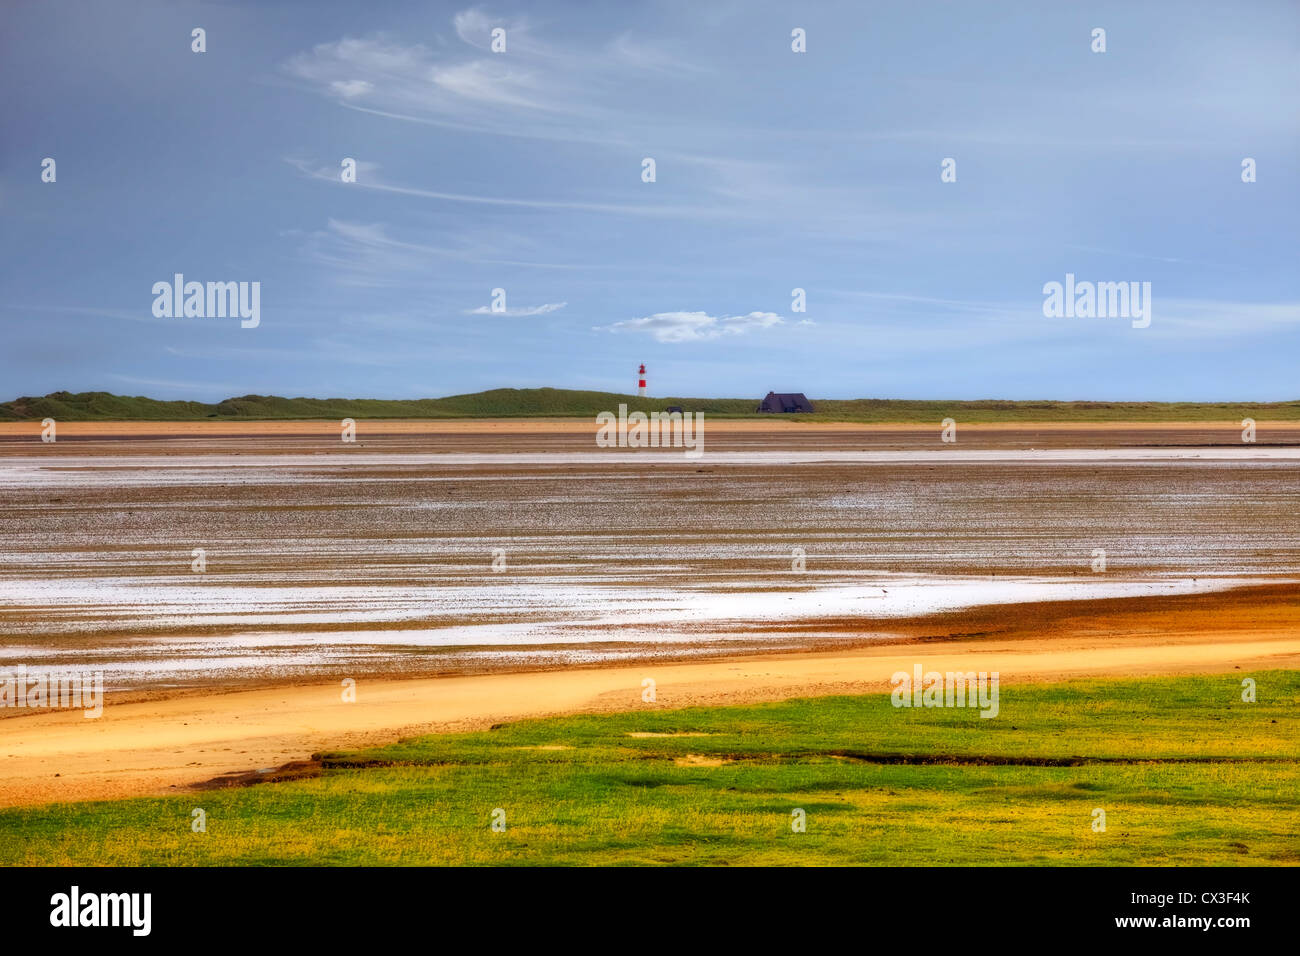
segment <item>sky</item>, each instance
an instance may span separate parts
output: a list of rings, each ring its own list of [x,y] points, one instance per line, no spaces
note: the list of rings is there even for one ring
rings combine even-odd
[[[235,395],[408,398],[541,386],[632,392],[645,362],[651,395],[759,397],[771,389],[834,398],[1274,401],[1300,399],[1300,3],[785,2],[491,3],[5,1],[0,22],[0,400],[66,389],[212,401]],[[179,273],[189,282],[260,282],[260,322],[246,329],[237,317],[156,315],[154,285]],[[1044,315],[1045,284],[1076,281],[1150,283],[1151,319]],[[356,161],[355,182],[344,182],[344,159]],[[1255,182],[1243,182],[1243,160],[1254,160]]]

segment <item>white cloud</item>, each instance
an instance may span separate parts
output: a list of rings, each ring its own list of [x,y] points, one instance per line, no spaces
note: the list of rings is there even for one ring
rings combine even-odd
[[[436,286],[431,276],[430,260],[442,258],[481,264],[504,265],[571,271],[590,271],[593,267],[586,263],[555,263],[502,254],[516,250],[529,251],[523,241],[499,230],[469,233],[462,229],[435,238],[443,240],[441,245],[392,237],[384,223],[361,223],[329,218],[325,229],[311,231],[302,236],[304,258],[329,270],[331,281],[343,285],[366,287],[418,285]]]
[[[537,306],[513,308],[507,308],[503,311],[493,311],[489,306],[482,306],[469,310],[464,314],[479,315],[532,316],[552,313],[566,306],[567,302],[541,304]]]
[[[488,16],[479,8],[471,8],[458,12],[453,18],[453,26],[459,38],[466,43],[484,49],[489,49],[490,32],[496,22]]]
[[[420,43],[410,44],[382,34],[323,43],[291,57],[282,67],[289,76],[351,108],[459,128],[470,128],[516,135],[529,131],[520,125],[526,117],[548,117],[546,123],[564,115],[563,130],[570,130],[577,117],[590,117],[590,96],[584,96],[578,66],[552,63],[527,41],[522,29],[516,25],[509,34],[510,56],[470,51],[469,56],[438,52]],[[484,24],[482,40],[490,42],[490,29]],[[478,44],[477,29],[465,33]]]
[[[626,32],[614,38],[607,47],[607,55],[610,61],[619,65],[639,70],[674,75],[694,75],[713,71],[710,66],[685,60],[658,46],[634,38]]]
[[[752,330],[769,328],[783,323],[783,319],[777,314],[768,312],[752,312],[745,315],[715,317],[701,311],[693,312],[678,311],[659,313],[634,319],[617,322],[596,330],[639,332],[651,335],[657,342],[670,343],[711,340],[733,335],[742,335]]]
[[[114,373],[110,373],[110,378],[133,385],[141,385],[160,388],[182,389],[190,393],[198,392],[204,389],[211,390],[223,390],[230,394],[247,394],[248,385],[217,382],[196,382],[192,380],[183,380],[137,377]]]
[[[505,20],[473,7],[453,16],[452,25],[463,44],[425,45],[382,34],[324,42],[287,59],[282,69],[302,86],[349,109],[380,117],[449,129],[564,143],[590,143],[612,151],[610,162],[626,163],[630,182],[636,182],[647,143],[659,143],[654,154],[662,169],[673,168],[678,190],[670,203],[656,190],[590,192],[584,180],[574,180],[585,195],[566,199],[481,195],[476,190],[423,189],[382,182],[373,175],[358,180],[354,187],[450,201],[662,218],[775,220],[850,235],[854,238],[894,239],[902,223],[884,218],[878,203],[867,216],[845,191],[817,185],[815,177],[796,174],[784,163],[753,158],[745,144],[769,138],[768,130],[748,130],[712,120],[703,124],[684,121],[679,111],[663,109],[675,94],[648,95],[664,82],[683,95],[703,71],[664,46],[623,33],[605,44],[587,48],[561,36],[554,47],[539,42],[523,20]],[[487,52],[495,26],[507,29],[508,55]],[[745,158],[730,155],[744,148]]]
[[[1153,291],[1151,307],[1152,323],[1147,331],[1172,338],[1218,338],[1237,339],[1244,335],[1260,335],[1293,331],[1300,327],[1300,302],[1247,302],[1214,300],[1162,299],[1157,288]]]
[[[523,91],[535,89],[537,84],[529,73],[516,70],[504,70],[489,60],[477,60],[465,63],[430,67],[429,77],[437,87],[463,100],[526,109],[546,109],[546,104],[535,100]]]
[[[329,85],[331,90],[346,99],[359,97],[374,90],[372,82],[359,79],[349,80],[332,80]]]
[[[322,43],[288,58],[281,69],[309,89],[338,101],[343,106],[399,120],[519,137],[599,143],[621,149],[641,147],[651,130],[681,138],[681,116],[664,113],[631,94],[645,90],[646,73],[684,80],[710,68],[698,67],[651,43],[621,35],[601,48],[584,45],[552,46],[539,41],[523,18],[505,20],[472,7],[453,16],[452,25],[458,38],[469,48],[443,45],[432,47],[380,33]],[[508,54],[489,53],[493,28],[505,29]],[[635,136],[610,135],[630,123],[639,128]]]
[[[680,218],[691,219],[721,218],[736,215],[729,208],[702,204],[668,203],[650,201],[639,203],[590,202],[559,199],[534,199],[487,196],[415,188],[377,181],[378,165],[358,163],[358,181],[345,187],[351,190],[362,189],[416,197],[443,202],[468,203],[495,206],[561,210],[664,219]],[[285,161],[308,177],[336,184],[341,182],[337,168],[315,164],[286,156]]]
[[[452,17],[452,24],[459,39],[470,46],[486,51],[491,49],[492,30],[499,27],[506,31],[507,51],[516,53],[522,51],[534,53],[545,52],[532,36],[528,21],[521,17],[512,20],[491,16],[478,7],[463,10]]]

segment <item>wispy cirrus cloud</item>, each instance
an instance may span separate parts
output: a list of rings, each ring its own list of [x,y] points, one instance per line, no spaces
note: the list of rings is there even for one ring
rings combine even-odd
[[[521,21],[496,21],[474,10],[456,15],[452,24],[466,47],[436,50],[419,42],[411,43],[383,33],[323,43],[289,58],[281,67],[284,73],[304,86],[347,107],[369,111],[396,118],[516,136],[551,137],[576,133],[582,122],[601,114],[611,118],[615,113],[595,104],[589,90],[583,95],[592,61],[582,56],[552,56],[533,39]],[[488,52],[492,28],[500,24],[507,31],[508,57]]]
[[[502,265],[553,270],[590,270],[587,265],[556,263],[512,257],[501,254],[516,245],[508,235],[498,230],[483,236],[459,234],[446,238],[446,244],[437,245],[398,238],[390,234],[388,226],[382,223],[362,223],[330,218],[325,228],[299,234],[303,237],[302,254],[307,260],[329,268],[334,282],[344,285],[371,287],[404,285],[412,281],[429,283],[431,261],[445,259],[477,264]]]
[[[435,48],[380,32],[322,43],[287,59],[281,72],[343,105],[404,119],[476,128],[513,136],[556,136],[593,138],[585,122],[601,116],[611,120],[626,116],[629,104],[623,87],[643,82],[647,74],[685,78],[712,71],[713,66],[684,58],[669,47],[624,30],[598,46],[565,47],[542,41],[526,18],[495,16],[476,6],[456,13],[450,23],[461,46],[443,44]],[[507,56],[492,51],[493,31],[503,29]],[[641,123],[654,119],[643,114]]]
[[[246,394],[248,390],[248,385],[226,382],[199,382],[189,379],[181,380],[145,377],[139,377],[115,373],[110,373],[109,377],[117,381],[132,385],[138,385],[189,390],[199,389],[218,390],[223,390],[233,395],[242,393]]]
[[[484,195],[481,191],[390,182],[375,174],[360,176],[352,188],[445,202],[661,219],[782,221],[800,228],[888,240],[916,214],[886,209],[879,196],[865,207],[853,190],[826,187],[785,161],[760,158],[755,145],[771,143],[771,131],[722,122],[692,123],[663,105],[685,95],[716,66],[684,57],[673,43],[623,30],[603,44],[576,46],[561,32],[554,44],[540,40],[526,20],[495,17],[476,7],[453,16],[454,36],[432,46],[387,34],[345,37],[296,54],[282,64],[282,71],[305,88],[346,108],[396,120],[517,139],[586,144],[611,151],[610,162],[626,164],[632,177],[639,175],[641,158],[649,154],[672,171],[671,186],[641,191],[634,202],[618,187],[595,195],[579,182],[570,195]],[[492,29],[506,30],[507,54],[490,52]],[[337,170],[314,171],[296,163],[304,173],[338,182]]]
[[[775,313],[757,311],[735,316],[714,316],[702,311],[676,311],[659,313],[643,317],[616,322],[610,325],[594,327],[599,331],[644,333],[663,343],[676,343],[713,340],[728,336],[737,336],[783,324],[784,320]]]
[[[372,166],[370,175],[346,186],[350,189],[361,189],[444,202],[559,211],[634,216],[657,219],[702,219],[735,217],[736,213],[731,208],[693,204],[651,202],[639,203],[597,202],[562,199],[537,199],[480,195],[418,188],[378,181],[377,167]],[[285,161],[309,178],[331,183],[340,183],[338,171],[286,156]],[[359,175],[362,167],[358,164]]]
[[[558,311],[566,306],[567,302],[548,303],[537,306],[521,307],[511,307],[500,310],[494,310],[487,306],[482,306],[466,311],[465,314],[472,315],[500,315],[516,317],[523,317],[547,314]]]

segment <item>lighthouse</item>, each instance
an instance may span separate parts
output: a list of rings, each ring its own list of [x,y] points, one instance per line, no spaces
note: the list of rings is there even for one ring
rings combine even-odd
[[[639,367],[638,391],[637,392],[638,396],[644,397],[647,395],[646,376],[646,369],[643,362]]]

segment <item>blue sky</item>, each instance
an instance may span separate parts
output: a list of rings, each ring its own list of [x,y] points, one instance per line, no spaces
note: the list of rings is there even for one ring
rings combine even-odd
[[[8,2],[0,13],[0,323],[0,399],[67,388],[207,400],[242,394],[414,397],[543,385],[633,392],[637,364],[648,364],[651,395],[748,396],[793,389],[818,397],[1278,400],[1300,398],[1300,6],[1293,3],[791,3],[734,2],[485,4],[313,2],[188,3]],[[1080,280],[1151,282],[1152,325],[1139,330],[1122,318],[1044,318],[1042,287],[1069,272]],[[179,271],[189,280],[261,282],[261,325],[245,330],[235,318],[154,318],[152,286]],[[506,314],[487,312],[494,288],[506,289]],[[342,158],[358,161],[357,183],[341,182]],[[940,182],[940,163],[955,158],[957,182]],[[1241,182],[1242,158],[1256,160],[1257,182]],[[807,53],[791,52],[793,28],[806,30]],[[56,159],[57,182],[41,182],[43,158]],[[193,28],[206,30],[206,53],[191,52]],[[806,289],[807,312],[792,311],[792,289]],[[643,158],[656,160],[656,182],[642,182]],[[1096,27],[1106,29],[1106,53],[1091,51]],[[505,29],[506,52],[489,49],[496,28]]]

